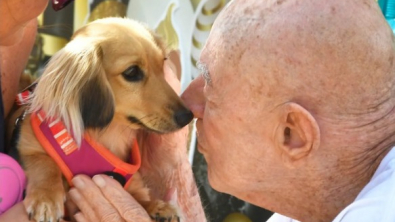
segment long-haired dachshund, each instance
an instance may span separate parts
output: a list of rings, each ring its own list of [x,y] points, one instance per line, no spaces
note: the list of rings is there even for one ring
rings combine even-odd
[[[56,221],[64,216],[65,194],[71,185],[71,177],[78,173],[86,174],[92,176],[98,173],[106,173],[120,180],[126,189],[148,212],[155,221],[179,221],[175,209],[167,203],[151,198],[142,178],[137,171],[141,161],[137,134],[140,129],[158,133],[166,133],[182,128],[192,120],[193,114],[184,106],[176,93],[165,80],[163,72],[166,51],[163,43],[154,33],[138,22],[129,19],[115,18],[106,18],[91,23],[78,30],[67,45],[52,57],[39,80],[23,114],[19,119],[24,119],[21,125],[17,146],[28,181],[24,203],[31,218],[37,221]]]

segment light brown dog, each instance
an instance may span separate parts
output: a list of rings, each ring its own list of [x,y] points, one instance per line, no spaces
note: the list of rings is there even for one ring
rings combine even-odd
[[[55,221],[63,217],[65,196],[68,187],[64,187],[64,180],[61,170],[54,161],[47,153],[36,137],[31,124],[31,114],[40,110],[46,112],[46,119],[60,119],[72,134],[76,144],[80,144],[84,134],[88,134],[91,138],[108,149],[119,158],[126,161],[130,154],[132,144],[139,130],[146,130],[159,133],[167,133],[181,128],[189,123],[193,117],[192,113],[185,108],[178,96],[164,79],[163,68],[166,57],[166,51],[160,39],[151,31],[141,24],[133,20],[117,18],[106,18],[91,23],[82,28],[75,33],[70,43],[52,57],[38,83],[28,107],[28,111],[22,124],[20,137],[17,145],[28,180],[26,195],[24,202],[31,217],[37,221]],[[127,189],[145,208],[155,221],[177,221],[178,217],[173,207],[159,200],[152,200],[141,176],[136,173]]]

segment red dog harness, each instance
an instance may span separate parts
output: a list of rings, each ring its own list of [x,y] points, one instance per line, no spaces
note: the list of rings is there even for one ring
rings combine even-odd
[[[73,138],[66,129],[62,121],[58,120],[52,121],[47,121],[45,118],[45,114],[42,110],[38,112],[31,114],[31,124],[34,132],[38,140],[47,152],[55,161],[60,168],[63,174],[67,180],[70,186],[74,186],[71,181],[74,175],[80,174],[84,174],[92,177],[97,174],[109,173],[111,176],[111,172],[119,174],[123,176],[126,182],[124,186],[126,188],[130,183],[133,174],[137,172],[141,164],[141,157],[137,141],[135,139],[131,152],[129,163],[126,163],[120,159],[100,144],[96,142],[86,133],[79,148]],[[20,99],[19,104],[24,104],[24,98],[29,98],[26,96],[18,95],[17,100]]]

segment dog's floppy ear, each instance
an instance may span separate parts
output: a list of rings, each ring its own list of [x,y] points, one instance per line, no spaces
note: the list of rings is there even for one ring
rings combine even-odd
[[[85,128],[98,128],[100,129],[106,127],[111,121],[114,115],[114,102],[112,94],[107,82],[105,79],[97,78],[91,78],[83,87],[81,91],[80,98],[80,110]]]
[[[47,114],[47,118],[61,118],[65,124],[69,131],[73,132],[76,142],[79,144],[85,128],[102,128],[109,124],[113,117],[114,113],[114,99],[102,65],[103,53],[99,42],[94,39],[88,38],[78,38],[73,40],[69,43],[52,57],[39,81],[31,102],[31,111],[37,111],[41,109]]]

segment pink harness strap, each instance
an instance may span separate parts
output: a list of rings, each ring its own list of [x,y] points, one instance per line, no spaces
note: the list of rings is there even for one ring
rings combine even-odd
[[[128,185],[133,174],[137,171],[140,166],[141,162],[138,146],[136,140],[128,164],[122,161],[108,150],[99,144],[94,142],[91,138],[85,135],[79,148],[61,121],[57,121],[49,122],[44,119],[45,115],[41,110],[40,112],[32,114],[32,125],[36,136],[47,152],[57,163],[71,186],[71,180],[74,175],[80,174],[84,174],[92,177],[97,174],[101,174],[107,172],[114,172],[122,175],[127,182],[124,186]]]

